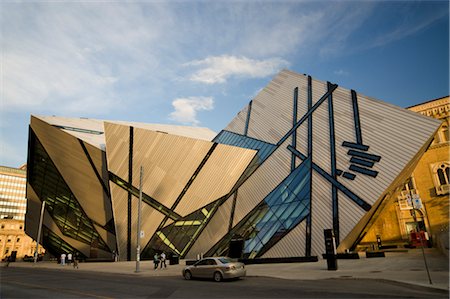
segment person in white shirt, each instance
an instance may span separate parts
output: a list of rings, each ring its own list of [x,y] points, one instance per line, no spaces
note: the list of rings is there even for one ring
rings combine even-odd
[[[61,265],[64,266],[65,264],[66,255],[67,254],[63,253],[61,255]]]
[[[168,267],[166,265],[166,257],[165,252],[162,252],[160,256],[160,267],[162,270],[164,264],[164,268]]]
[[[68,265],[71,265],[72,261],[72,253],[68,253],[67,257]]]

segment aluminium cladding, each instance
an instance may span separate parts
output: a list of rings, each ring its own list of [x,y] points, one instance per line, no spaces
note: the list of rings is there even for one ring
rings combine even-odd
[[[41,201],[47,202],[43,244],[53,255],[66,251],[74,251],[87,258],[110,257],[112,252],[118,253],[121,260],[135,260],[137,208],[140,166],[144,167],[142,222],[142,258],[152,258],[154,253],[163,251],[186,258],[195,258],[198,254],[213,255],[229,254],[233,242],[240,241],[239,255],[245,258],[269,258],[315,256],[325,253],[323,229],[333,228],[340,251],[354,248],[381,207],[397,192],[397,188],[408,178],[418,160],[426,149],[439,125],[438,121],[365,96],[330,83],[316,80],[284,69],[217,135],[207,129],[164,125],[151,125],[125,122],[31,116],[27,192],[29,205],[26,222],[27,234],[36,237]]]
[[[33,116],[40,119],[51,125],[59,128],[101,149],[105,143],[104,130],[104,124],[107,122],[132,126],[136,128],[140,128],[193,138],[210,141],[215,137],[216,133],[208,128],[160,124],[151,124],[135,122],[102,120],[87,118],[73,118],[54,116],[45,116],[35,115]]]

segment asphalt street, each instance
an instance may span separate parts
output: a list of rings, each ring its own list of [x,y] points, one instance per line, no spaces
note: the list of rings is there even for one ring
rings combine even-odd
[[[97,273],[89,271],[66,271],[59,269],[29,268],[0,268],[1,280],[0,298],[163,298],[448,298],[448,291],[384,280],[364,279],[334,279],[312,280],[292,280],[262,277],[247,277],[237,280],[218,283],[207,280],[196,280],[186,281],[180,276],[145,277],[125,274]]]

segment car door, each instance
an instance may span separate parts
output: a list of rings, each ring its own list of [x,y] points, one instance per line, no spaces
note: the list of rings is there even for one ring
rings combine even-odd
[[[203,277],[208,278],[212,278],[214,273],[215,272],[217,267],[217,263],[215,259],[208,259],[207,264],[205,267],[204,274],[205,276]]]
[[[191,268],[191,272],[194,277],[204,277],[206,276],[205,272],[208,265],[208,259],[203,259],[198,262]]]

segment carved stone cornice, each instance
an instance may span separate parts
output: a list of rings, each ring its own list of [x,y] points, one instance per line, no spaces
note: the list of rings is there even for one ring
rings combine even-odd
[[[438,119],[442,119],[450,116],[450,107],[449,96],[441,98],[411,107],[407,109],[419,113],[423,115],[433,117]]]

